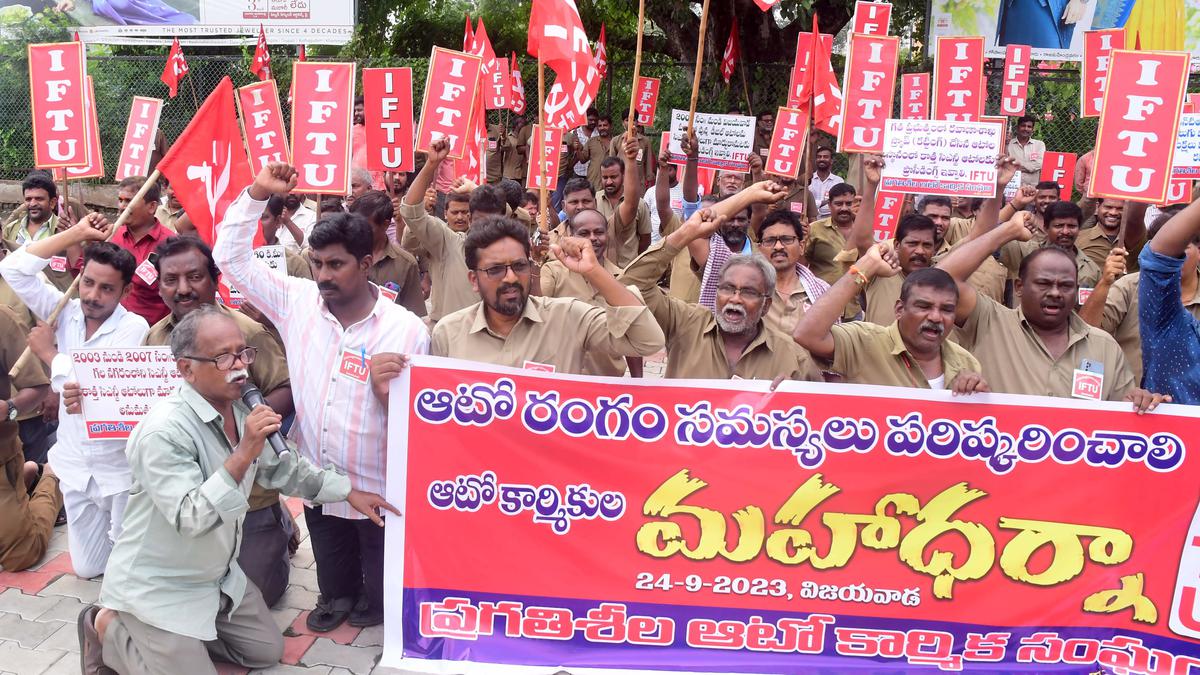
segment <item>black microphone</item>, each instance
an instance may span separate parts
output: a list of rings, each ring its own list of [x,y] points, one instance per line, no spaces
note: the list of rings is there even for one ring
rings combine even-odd
[[[241,397],[244,404],[251,409],[259,405],[267,405],[262,393],[255,385],[246,380],[241,387]],[[276,431],[267,436],[267,440],[277,456],[284,457],[290,452],[280,432]]]

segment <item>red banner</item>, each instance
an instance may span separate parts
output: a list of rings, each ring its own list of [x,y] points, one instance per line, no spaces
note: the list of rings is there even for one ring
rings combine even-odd
[[[983,64],[984,46],[982,37],[939,37],[937,39],[936,55],[933,78],[932,119],[956,121],[978,121],[984,110],[985,97]]]
[[[1188,77],[1189,58],[1187,53],[1114,50],[1111,55],[1110,75],[1099,122],[1089,192],[1091,197],[1124,199],[1161,204],[1166,198],[1175,147],[1176,136]]]
[[[238,88],[238,99],[244,134],[253,171],[258,172],[270,162],[284,162],[291,163],[291,154],[288,146],[287,135],[280,106],[277,87],[274,79],[269,79]]]
[[[803,31],[798,34],[796,52],[790,78],[787,108],[808,109],[809,93],[806,89],[812,85],[812,79],[806,75],[811,63],[812,47],[812,33]],[[830,53],[832,49],[832,35],[822,34],[821,39],[825,46],[825,53]]]
[[[768,381],[659,381],[563,376],[418,356],[392,385],[387,498],[406,515],[389,526],[386,577],[396,583],[386,609],[383,666],[418,672],[501,673],[600,668],[718,673],[891,672],[1188,673],[1200,667],[1200,522],[1195,491],[1200,476],[1195,407],[1166,405],[1153,415],[1137,416],[1129,404],[1004,395],[953,397],[948,391],[784,381],[773,393]]]
[[[553,191],[557,188],[561,153],[566,149],[563,143],[563,129],[548,126],[544,133],[540,133],[541,126],[535,124],[533,127],[526,181],[526,186],[531,190],[543,188]],[[544,163],[538,160],[539,134],[542,141],[542,151],[545,158]]]
[[[1075,169],[1077,158],[1076,154],[1059,152],[1047,151],[1044,156],[1040,181],[1053,181],[1060,186],[1060,200],[1069,201],[1072,197]]]
[[[1098,117],[1101,111],[1112,50],[1125,49],[1125,32],[1123,28],[1087,31],[1084,35],[1083,54],[1083,61],[1081,69],[1081,99],[1080,108],[1082,117]]]
[[[350,173],[352,148],[351,133],[356,63],[305,62],[293,62],[293,79],[296,83],[291,142],[293,163],[299,175],[296,191],[321,194],[345,195],[350,189]]]
[[[1189,179],[1174,179],[1169,182],[1167,196],[1162,205],[1179,204],[1190,204],[1193,200],[1193,181]]]
[[[412,100],[412,72],[410,68],[368,68],[363,70],[363,91],[368,170],[409,172],[415,170]]]
[[[654,123],[661,79],[639,76],[636,83],[637,95],[635,109],[638,124],[648,127],[652,127]]]
[[[856,0],[851,34],[863,34],[881,36],[890,34],[890,19],[892,11],[892,4],[884,2],[873,2],[865,0]]]
[[[846,63],[845,84],[846,93],[842,110],[843,126],[851,133],[843,133],[838,138],[838,152],[881,152],[883,148],[883,132],[886,119],[892,116],[899,51],[899,38],[856,34],[851,37]]]
[[[929,73],[902,74],[902,100],[900,110],[900,119],[929,119],[930,77]]]
[[[475,56],[438,47],[433,47],[424,94],[421,117],[416,138],[416,150],[427,152],[434,141],[446,138],[450,145],[450,157],[456,159],[462,158],[469,133],[472,108],[481,70],[481,60]]]
[[[66,177],[72,179],[103,178],[106,174],[100,143],[94,88],[92,77],[87,75],[86,80],[87,130],[87,154],[89,158],[88,164],[82,167],[56,168],[53,171],[56,180],[62,180],[65,170]]]
[[[495,59],[492,71],[488,75],[488,84],[486,88],[487,95],[485,101],[487,110],[500,109],[509,109],[512,104],[512,81],[509,69],[509,62],[503,59]]]
[[[1011,45],[1007,46],[1002,87],[1000,110],[1002,115],[1009,116],[1022,116],[1025,112],[1029,73],[1029,69],[1031,65],[1031,48],[1026,45]]]
[[[28,44],[34,162],[37,168],[83,167],[89,164],[87,149],[87,110],[83,44],[78,42]]]
[[[876,192],[875,205],[875,211],[874,234],[876,243],[893,239],[904,204],[905,195],[901,193],[891,192],[881,190]]]
[[[802,162],[803,149],[807,132],[807,116],[803,110],[782,107],[777,110],[769,151],[764,164],[764,172],[784,177],[797,178]]]
[[[161,99],[134,96],[114,180],[119,181],[131,176],[146,176],[149,172],[149,163],[153,150],[160,119],[163,103]]]

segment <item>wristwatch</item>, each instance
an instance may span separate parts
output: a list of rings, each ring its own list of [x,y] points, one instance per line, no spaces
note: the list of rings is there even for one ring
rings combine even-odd
[[[7,409],[7,420],[11,421],[15,421],[18,415],[18,409],[13,400],[10,399],[6,401]]]

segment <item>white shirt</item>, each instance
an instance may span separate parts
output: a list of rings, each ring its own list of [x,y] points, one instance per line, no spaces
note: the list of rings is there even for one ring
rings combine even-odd
[[[809,190],[813,197],[818,209],[818,215],[823,218],[830,216],[831,211],[826,196],[830,189],[836,185],[845,182],[844,179],[831,173],[827,178],[823,180],[814,172],[809,185]]]
[[[927,381],[931,390],[945,390],[945,377],[944,373],[944,374],[932,379],[927,379]]]
[[[585,126],[581,126],[574,131],[581,145],[586,145],[590,139],[598,135],[598,129],[594,128],[591,132],[588,132]],[[587,178],[589,162],[583,162],[576,162],[573,168],[575,175]]]
[[[651,244],[657,243],[661,238],[661,218],[657,210],[657,200],[654,187],[646,190],[642,200],[648,205],[651,221]],[[682,183],[678,181],[675,186],[670,188],[670,201],[671,207],[678,217],[683,218],[682,211],[683,204]]]
[[[371,355],[381,352],[409,354],[428,354],[429,334],[422,320],[376,291],[376,304],[367,317],[345,329],[329,311],[314,281],[277,274],[252,255],[252,241],[266,201],[255,201],[244,191],[227,211],[212,253],[219,267],[243,293],[279,329],[288,357],[291,383],[297,418],[289,434],[305,457],[321,468],[331,468],[349,477],[353,488],[385,495],[387,440],[387,409],[373,394],[369,374],[358,380],[352,374],[361,359],[369,369]],[[323,514],[352,519],[364,518],[344,501],[323,506]]]
[[[304,236],[304,241],[296,242],[287,228],[282,226],[278,229],[277,238],[280,244],[298,254],[305,245],[316,223],[316,212],[301,203],[291,217],[292,222],[301,230]]]
[[[85,492],[90,478],[95,480],[103,496],[110,496],[130,489],[131,473],[125,453],[126,440],[87,440],[83,416],[68,414],[60,396],[57,441],[49,453],[50,464],[63,485],[78,492]],[[51,385],[54,391],[61,393],[66,382],[75,380],[70,351],[79,348],[122,347],[141,347],[149,328],[145,319],[119,305],[90,338],[85,338],[86,325],[79,298],[68,302],[59,316],[55,333],[59,352],[50,365]],[[43,283],[39,275],[50,261],[31,254],[23,248],[9,254],[0,264],[0,273],[13,290],[40,320],[46,321],[64,294],[56,288]]]

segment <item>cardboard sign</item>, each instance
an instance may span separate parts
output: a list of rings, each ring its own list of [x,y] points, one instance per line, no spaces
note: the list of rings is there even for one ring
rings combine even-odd
[[[655,121],[656,109],[660,86],[660,79],[639,76],[637,80],[635,109],[637,124],[645,126],[653,126]]]
[[[1007,147],[1008,138],[1007,140],[1008,119],[1003,116],[996,116],[982,115],[979,119],[980,122],[987,122],[999,124],[1001,132],[1000,141],[1000,146],[1003,152]]]
[[[71,351],[73,379],[80,384],[81,404],[87,439],[125,439],[158,401],[170,395],[182,381],[169,346],[151,347],[75,349]]]
[[[131,176],[146,176],[149,172],[149,163],[153,150],[163,104],[162,99],[134,96],[116,172],[114,178],[119,181]]]
[[[1066,201],[1071,200],[1073,189],[1074,176],[1077,157],[1075,153],[1068,153],[1047,151],[1044,156],[1040,178],[1041,181],[1053,181],[1060,186],[1060,199]]]
[[[239,88],[237,99],[240,111],[243,130],[252,169],[256,174],[270,162],[291,162],[285,126],[280,106],[277,87],[274,79],[268,79]]]
[[[350,191],[351,131],[356,63],[293,62],[293,77],[296,84],[292,126],[292,139],[293,163],[298,172],[297,192],[344,195]]]
[[[414,129],[412,103],[412,72],[410,68],[369,68],[363,70],[364,117],[367,154],[367,169],[373,171],[395,171],[406,172],[415,170],[414,145]]]
[[[903,207],[905,198],[904,194],[896,192],[877,191],[875,201],[875,210],[874,235],[876,243],[893,239]]]
[[[851,37],[844,76],[845,96],[842,111],[844,129],[850,132],[838,135],[838,152],[881,152],[883,145],[884,122],[892,115],[900,39],[896,37],[856,34]],[[860,3],[871,5],[877,3]]]
[[[807,115],[802,110],[780,107],[777,112],[768,154],[764,164],[765,172],[783,177],[798,178],[807,131]]]
[[[1170,179],[1176,138],[1188,76],[1189,58],[1188,53],[1115,50],[1111,54],[1110,75],[1104,97],[1095,147],[1095,161],[1089,187],[1089,195],[1096,198],[1112,198],[1157,203],[1165,200]]]
[[[485,104],[486,110],[501,109],[507,109],[511,106],[512,90],[512,82],[508,62],[503,59],[495,59],[492,67],[487,75]]]
[[[933,79],[932,120],[968,121],[978,121],[984,110],[985,91],[983,66],[984,46],[982,37],[938,37]]]
[[[31,98],[32,128],[34,147],[34,164],[39,168],[84,167],[90,162],[87,152],[87,107],[83,44],[79,42],[28,44],[28,56]]]
[[[1029,73],[1031,62],[1031,48],[1026,45],[1015,45],[1011,44],[1007,46],[1001,95],[1000,108],[1001,114],[1007,116],[1022,116],[1025,112]]]
[[[884,2],[874,2],[863,0],[856,0],[852,25],[852,34],[862,34],[880,36],[886,36],[890,31],[890,19],[892,11],[892,4]]]
[[[996,189],[996,160],[1000,151],[1001,129],[996,123],[928,120],[888,120],[885,132],[884,163],[879,190],[921,194],[956,195],[966,197],[994,197]]]
[[[1200,179],[1200,114],[1186,112],[1181,115],[1175,142],[1175,150],[1172,169],[1172,177],[1176,179]]]
[[[807,108],[808,93],[805,89],[811,85],[811,78],[807,78],[807,72],[810,65],[812,49],[812,32],[801,31],[798,36],[795,56],[789,84],[788,102],[786,107],[802,109]],[[825,54],[832,53],[832,35],[821,34]]]
[[[62,180],[65,172],[66,177],[72,179],[103,178],[106,174],[101,150],[93,82],[92,77],[87,75],[86,80],[87,139],[87,149],[88,163],[80,167],[58,168],[54,169],[55,180]]]
[[[1083,60],[1081,68],[1081,95],[1080,108],[1082,117],[1096,117],[1100,115],[1109,68],[1110,57],[1113,50],[1125,48],[1125,32],[1123,28],[1088,31],[1084,32],[1083,51]]]
[[[929,119],[930,73],[915,73],[901,75],[902,87],[902,99],[900,109],[900,118],[905,119]]]
[[[438,47],[433,47],[424,94],[421,119],[418,126],[416,150],[428,151],[435,140],[447,139],[450,145],[449,158],[462,159],[469,132],[473,106],[482,65],[479,57]]]
[[[540,125],[534,125],[531,137],[531,146],[526,179],[526,184],[530,190],[544,188],[548,190],[553,190],[557,188],[560,160],[563,141],[563,129],[549,127],[542,133]],[[542,142],[542,152],[545,158],[543,171],[542,162],[537,159],[539,135]]]
[[[694,128],[700,146],[698,166],[722,170],[748,171],[748,158],[753,149],[756,119],[750,116],[701,113],[697,112]],[[686,137],[689,118],[688,110],[674,110],[672,112],[670,128],[671,144],[670,143],[671,163],[683,165],[686,161],[679,140]]]

